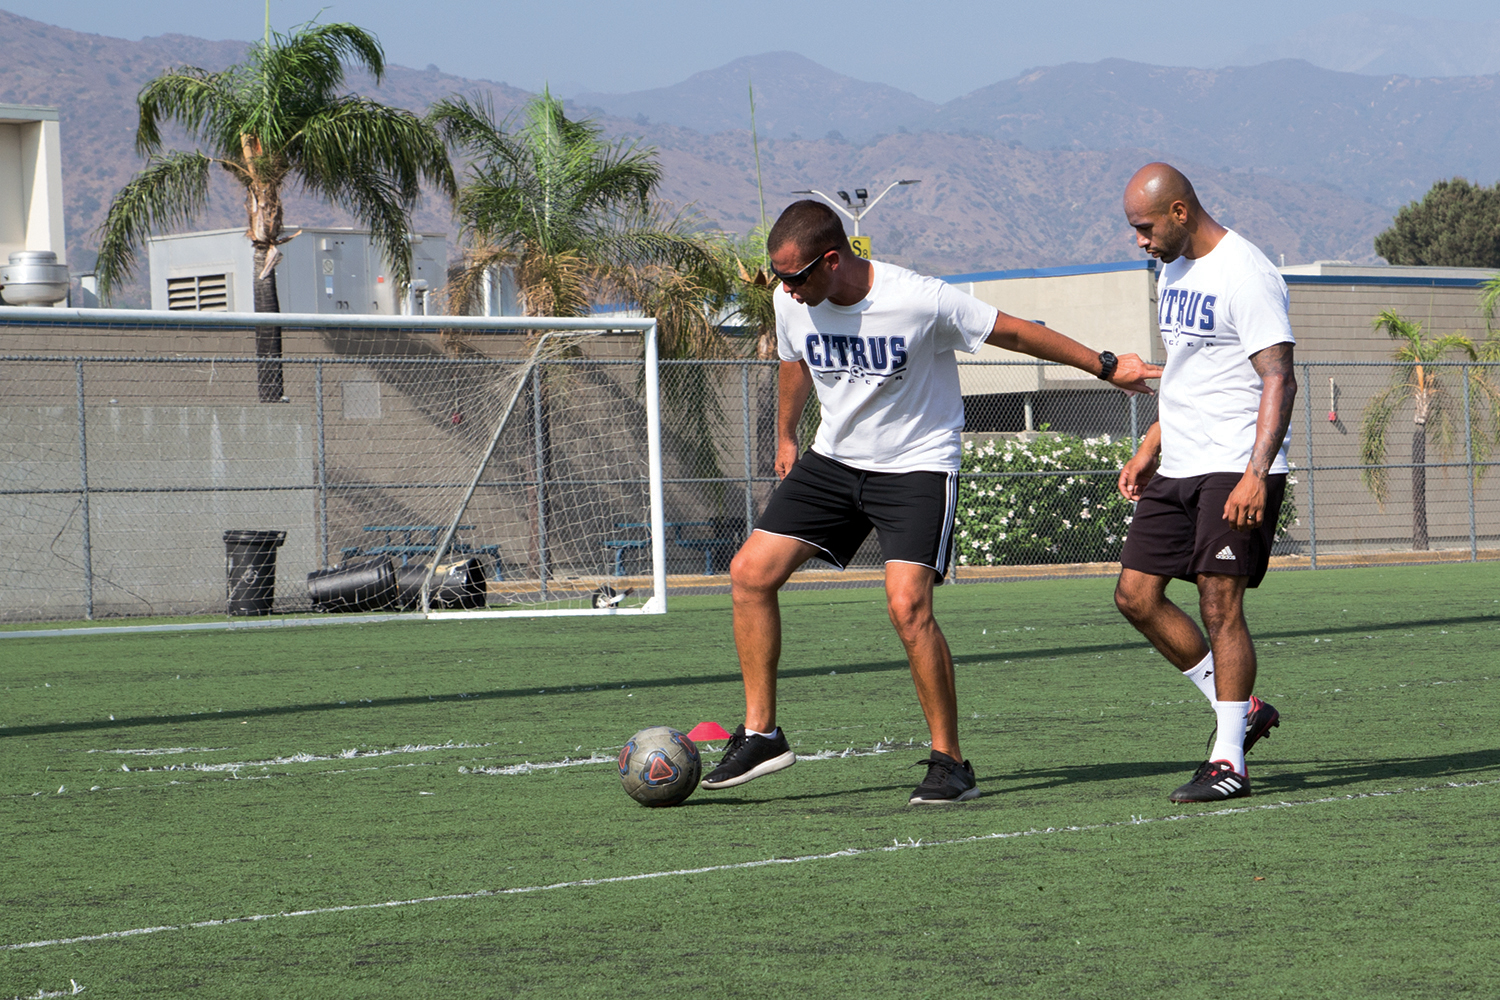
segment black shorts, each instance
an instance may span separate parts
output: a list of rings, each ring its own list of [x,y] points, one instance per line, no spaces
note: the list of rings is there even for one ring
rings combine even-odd
[[[940,585],[951,561],[959,473],[928,471],[885,473],[855,469],[807,450],[774,492],[755,529],[800,540],[819,548],[826,560],[843,569],[872,530],[876,530],[884,561],[916,563],[934,569]]]
[[[1266,480],[1266,509],[1258,527],[1244,533],[1235,529],[1222,517],[1226,501],[1243,476],[1238,473],[1215,473],[1177,480],[1157,475],[1146,485],[1131,521],[1120,559],[1122,567],[1157,576],[1170,577],[1192,582],[1203,573],[1249,577],[1248,587],[1256,588],[1265,575],[1285,490],[1285,474],[1269,475]]]

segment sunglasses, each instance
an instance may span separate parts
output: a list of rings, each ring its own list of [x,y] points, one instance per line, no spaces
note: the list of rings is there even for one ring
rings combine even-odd
[[[807,282],[811,276],[812,271],[824,260],[828,253],[836,251],[838,247],[834,246],[820,253],[807,265],[802,269],[792,274],[784,274],[771,267],[772,275],[780,282],[789,287],[799,287]]]

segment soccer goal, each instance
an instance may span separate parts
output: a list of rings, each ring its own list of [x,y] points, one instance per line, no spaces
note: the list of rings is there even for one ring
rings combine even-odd
[[[4,308],[0,317],[0,616],[9,620],[212,613],[235,607],[237,581],[226,567],[228,540],[262,539],[274,564],[274,611],[406,611],[436,618],[508,615],[661,613],[667,609],[656,325],[650,319],[554,319],[277,314],[283,353],[275,359],[253,356],[256,331],[270,316],[220,313]]]

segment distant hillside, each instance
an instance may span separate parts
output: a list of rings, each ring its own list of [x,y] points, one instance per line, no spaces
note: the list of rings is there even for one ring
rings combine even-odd
[[[1037,148],[1107,149],[1136,146],[1236,171],[1269,171],[1286,178],[1334,185],[1348,193],[1393,208],[1420,197],[1435,180],[1460,175],[1489,185],[1500,173],[1500,76],[1433,79],[1385,78],[1329,71],[1295,60],[1219,70],[1164,68],[1120,60],[1044,68],[973,92],[942,106],[927,127],[946,132],[968,131]]]
[[[761,142],[761,155],[770,218],[797,197],[789,192],[811,184],[823,190],[857,185],[877,189],[900,177],[921,178],[923,184],[891,192],[864,224],[877,256],[935,274],[1130,259],[1139,255],[1120,205],[1124,185],[1136,168],[1154,157],[1148,150],[1038,151],[1015,147],[984,137],[925,133],[887,136],[869,145],[810,140]],[[1390,221],[1386,211],[1325,186],[1294,183],[1267,176],[1232,173],[1181,160],[1215,217],[1243,233],[1274,258],[1284,253],[1288,263],[1325,259],[1373,260],[1372,237]],[[753,155],[748,133],[725,133],[706,138],[685,130],[647,129],[647,137],[659,147],[667,173],[664,195],[680,203],[696,201],[704,215],[742,232],[759,221]]]
[[[719,68],[697,74],[674,86],[625,94],[581,93],[574,99],[579,105],[643,124],[653,121],[682,126],[707,134],[749,129],[749,84],[753,79],[756,95],[758,132],[763,138],[820,139],[832,131],[847,139],[863,140],[879,133],[894,131],[898,124],[925,119],[939,106],[885,84],[863,82],[834,72],[794,52],[775,52],[736,60]]]
[[[1213,211],[1258,244],[1294,264],[1321,258],[1371,260],[1373,236],[1388,223],[1390,212],[1330,186],[1220,169],[1231,156],[1223,144],[1192,150],[1191,127],[1150,129],[1059,102],[1060,112],[1023,102],[1025,121],[976,126],[997,107],[991,94],[967,106],[969,135],[914,129],[859,141],[824,138],[828,130],[856,134],[848,118],[798,118],[792,107],[817,107],[819,89],[848,96],[830,103],[841,115],[860,113],[860,103],[886,102],[889,113],[955,114],[959,101],[939,110],[891,88],[851,81],[829,91],[831,73],[810,63],[785,74],[759,72],[780,57],[758,57],[742,67],[755,74],[760,123],[808,138],[761,136],[768,211],[773,217],[798,188],[874,187],[899,177],[921,177],[922,185],[892,193],[864,225],[881,257],[936,273],[1128,259],[1136,255],[1118,203],[1129,172],[1156,155],[1175,155],[1193,175]],[[218,70],[242,57],[245,43],[166,36],[135,42],[70,31],[0,12],[0,103],[45,105],[60,109],[69,254],[75,269],[92,263],[95,231],[112,196],[142,164],[133,149],[136,92],[161,69],[187,64]],[[611,134],[641,139],[658,147],[666,173],[663,195],[680,205],[692,205],[705,222],[743,233],[759,220],[750,133],[733,119],[745,89],[729,68],[699,81],[704,98],[697,112],[711,135],[650,116],[647,124],[608,114],[598,119]],[[519,107],[531,95],[503,84],[393,66],[378,90],[356,79],[355,86],[385,102],[422,112],[436,99],[455,93],[489,95],[502,115]],[[227,180],[216,182],[211,203],[195,228],[242,226],[245,214],[237,190]],[[290,225],[348,225],[350,220],[318,201],[294,195],[287,208]],[[421,230],[456,232],[447,204],[431,198],[415,219]],[[1086,92],[1047,83],[1039,91]],[[142,304],[145,297],[139,285],[127,303]],[[1077,144],[1052,139],[1071,132]],[[1013,80],[1002,88],[1037,87]],[[1020,127],[1027,141],[1005,132]],[[724,129],[710,123],[720,113]]]
[[[1418,17],[1386,11],[1368,11],[1339,14],[1300,29],[1274,43],[1246,49],[1230,62],[1246,66],[1282,59],[1302,59],[1321,67],[1343,72],[1427,77],[1485,75],[1500,72],[1500,20],[1477,23]]]

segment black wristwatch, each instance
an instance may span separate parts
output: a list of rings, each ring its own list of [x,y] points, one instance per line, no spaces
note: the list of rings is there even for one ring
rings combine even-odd
[[[1098,355],[1101,366],[1101,371],[1099,378],[1106,381],[1110,380],[1117,368],[1118,364],[1118,359],[1116,355],[1109,351],[1103,351]]]

